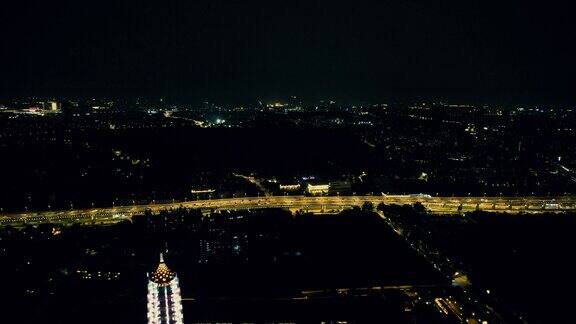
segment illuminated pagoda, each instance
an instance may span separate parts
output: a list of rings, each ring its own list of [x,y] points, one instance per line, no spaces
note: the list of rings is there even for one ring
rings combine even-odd
[[[148,290],[147,303],[148,311],[147,315],[149,324],[183,324],[183,315],[181,297],[178,278],[175,272],[172,272],[165,264],[162,253],[160,256],[160,262],[156,270],[148,275],[149,280],[148,285]]]

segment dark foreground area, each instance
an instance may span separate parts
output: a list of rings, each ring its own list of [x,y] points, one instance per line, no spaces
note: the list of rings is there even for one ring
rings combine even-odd
[[[576,228],[576,214],[505,215],[476,212],[457,220],[438,220],[434,226],[441,235],[435,238],[434,242],[451,257],[457,258],[462,261],[470,272],[472,284],[484,287],[494,298],[499,300],[508,307],[526,315],[525,319],[530,323],[574,323],[571,294],[576,290],[576,283],[570,278],[576,271],[576,265],[573,261],[573,248],[576,244],[573,233]]]
[[[449,288],[449,282],[412,250],[373,212],[356,209],[337,215],[292,214],[282,210],[223,212],[205,217],[197,210],[177,210],[162,214],[136,217],[133,222],[106,227],[79,227],[59,228],[49,225],[21,230],[4,229],[1,234],[2,263],[11,265],[0,269],[2,278],[13,278],[6,283],[3,303],[15,311],[8,315],[27,323],[143,323],[146,317],[146,273],[152,271],[158,262],[158,252],[168,247],[167,263],[180,277],[186,322],[205,321],[285,321],[358,320],[374,318],[391,319],[400,323],[417,317],[417,308],[413,305],[419,292]]]
[[[335,215],[317,215],[276,209],[213,212],[181,209],[137,216],[132,221],[110,226],[93,227],[44,225],[20,229],[4,228],[0,231],[0,276],[5,279],[1,305],[10,310],[5,316],[8,322],[37,323],[144,323],[146,319],[146,295],[147,273],[156,269],[159,251],[166,251],[167,265],[179,274],[186,323],[205,322],[347,322],[360,323],[388,322],[399,323],[458,323],[473,315],[491,316],[489,323],[571,323],[570,299],[565,295],[576,288],[569,278],[576,270],[570,261],[575,214],[512,215],[477,212],[455,216],[430,215],[420,206],[378,206],[379,215],[367,204]],[[452,285],[453,268],[466,273],[471,286],[465,289]]]

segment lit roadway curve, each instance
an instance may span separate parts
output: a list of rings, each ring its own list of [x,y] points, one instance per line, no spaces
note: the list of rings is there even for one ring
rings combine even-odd
[[[33,225],[44,223],[57,223],[68,224],[75,223],[98,224],[110,224],[142,214],[149,209],[153,214],[163,210],[182,207],[189,208],[233,210],[267,208],[284,208],[292,210],[300,210],[323,213],[337,212],[343,209],[359,206],[368,201],[376,206],[380,203],[391,204],[413,204],[420,201],[431,213],[446,214],[454,214],[479,209],[485,211],[517,213],[521,212],[528,213],[556,212],[561,211],[576,211],[576,196],[546,197],[428,197],[420,195],[386,195],[382,196],[324,196],[318,197],[296,196],[277,196],[230,198],[156,204],[119,206],[103,208],[81,209],[54,211],[39,211],[15,213],[0,215],[0,226],[20,226],[28,224]]]

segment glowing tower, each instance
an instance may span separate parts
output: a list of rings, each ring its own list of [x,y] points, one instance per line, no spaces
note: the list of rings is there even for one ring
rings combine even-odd
[[[162,253],[160,256],[160,262],[156,270],[152,273],[148,275],[149,280],[148,285],[148,324],[183,324],[183,317],[181,297],[178,278],[175,272],[173,272],[165,265]]]

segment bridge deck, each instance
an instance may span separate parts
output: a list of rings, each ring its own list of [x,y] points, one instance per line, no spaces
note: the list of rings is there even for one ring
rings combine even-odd
[[[182,207],[187,208],[232,209],[282,208],[318,211],[339,210],[356,206],[360,206],[367,201],[376,205],[380,203],[391,204],[413,204],[420,201],[430,212],[452,214],[479,209],[487,211],[518,213],[537,213],[553,211],[576,211],[576,196],[544,197],[432,197],[393,195],[385,196],[323,196],[319,197],[297,196],[277,196],[230,198],[154,204],[120,206],[101,208],[13,213],[0,216],[0,226],[49,223],[90,222],[115,222],[143,213],[147,210],[156,213],[162,210]]]

